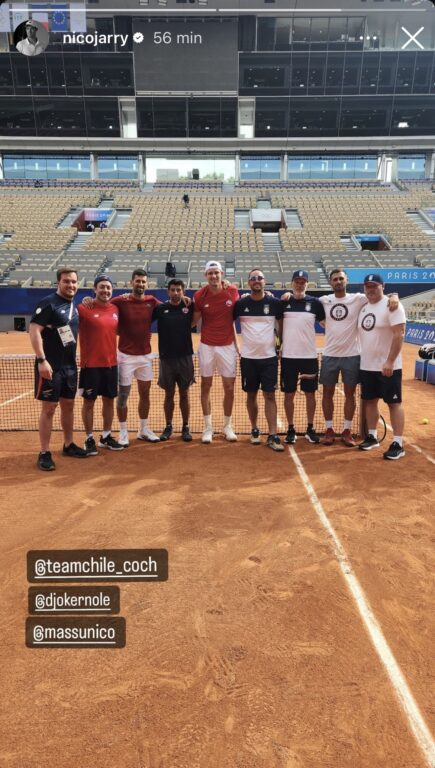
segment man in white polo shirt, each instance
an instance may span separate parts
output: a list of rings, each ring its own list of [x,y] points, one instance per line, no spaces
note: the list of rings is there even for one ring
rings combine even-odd
[[[384,283],[380,274],[368,274],[364,280],[364,288],[368,303],[361,309],[358,321],[358,330],[361,352],[361,396],[365,403],[368,434],[365,440],[358,445],[360,449],[366,451],[379,447],[376,428],[379,418],[378,402],[381,397],[388,405],[393,432],[393,441],[388,450],[384,452],[383,457],[388,460],[398,460],[406,454],[403,448],[404,415],[401,392],[402,368],[401,348],[403,344],[406,322],[405,310],[402,304],[393,312],[388,309],[388,299],[384,294]]]
[[[201,317],[201,339],[198,351],[201,379],[201,402],[204,418],[204,430],[202,436],[202,443],[211,443],[213,438],[210,393],[215,369],[221,377],[224,391],[223,407],[224,411],[223,433],[226,439],[232,442],[238,439],[232,427],[231,420],[234,398],[234,388],[237,366],[237,351],[233,317],[233,308],[239,297],[238,288],[233,285],[224,286],[222,282],[223,272],[220,262],[212,260],[206,264],[205,273],[208,284],[197,291],[194,296],[194,313],[192,325],[196,325]]]

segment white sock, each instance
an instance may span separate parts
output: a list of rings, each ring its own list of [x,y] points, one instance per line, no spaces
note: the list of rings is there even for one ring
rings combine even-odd
[[[126,421],[124,422],[119,422],[120,432],[126,432],[128,431],[127,427],[127,423]]]
[[[207,415],[209,416],[204,416],[204,421],[205,429],[212,429],[212,419],[211,415]]]
[[[403,445],[403,438],[404,437],[400,436],[393,435],[393,442],[399,443],[398,444],[402,447]]]
[[[326,420],[325,423],[326,428],[329,429],[333,429],[333,420]]]
[[[369,429],[368,432],[369,435],[371,435],[377,439],[377,429]]]
[[[224,414],[224,428],[228,426],[231,426],[231,416],[225,416]]]
[[[140,419],[140,429],[147,429],[148,427],[148,419]]]
[[[103,429],[102,434],[103,439],[107,438],[111,433],[111,430],[104,430]]]
[[[344,430],[350,430],[352,425],[352,421],[350,420],[344,419]]]

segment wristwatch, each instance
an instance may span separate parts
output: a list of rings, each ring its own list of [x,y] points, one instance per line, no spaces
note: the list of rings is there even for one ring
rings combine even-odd
[[[42,363],[46,361],[46,358],[44,357],[36,357],[36,361],[38,364]]]

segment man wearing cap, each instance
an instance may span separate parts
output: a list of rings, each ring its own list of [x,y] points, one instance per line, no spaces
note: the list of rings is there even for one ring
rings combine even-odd
[[[361,351],[361,368],[360,372],[361,396],[365,402],[365,406],[368,434],[365,440],[358,445],[360,449],[366,451],[379,447],[377,436],[377,425],[379,418],[378,402],[380,398],[388,405],[393,432],[393,441],[383,457],[388,460],[398,460],[406,454],[403,448],[404,415],[401,392],[402,368],[401,350],[405,331],[406,319],[404,307],[401,302],[395,311],[388,310],[388,299],[384,294],[384,282],[381,275],[372,273],[364,278],[364,288],[368,303],[360,311],[358,322],[358,329]]]
[[[288,423],[288,430],[284,441],[289,444],[295,443],[297,438],[294,423],[294,399],[299,379],[306,400],[307,428],[305,432],[305,438],[311,443],[319,443],[320,439],[314,429],[314,418],[316,406],[315,393],[318,387],[318,367],[315,322],[324,320],[325,316],[324,309],[318,299],[306,294],[306,287],[308,280],[308,273],[303,270],[298,270],[293,273],[292,280],[292,294],[283,306],[283,327],[281,353],[281,390],[285,393],[284,400],[284,405]]]
[[[118,381],[117,356],[117,334],[119,315],[117,307],[110,303],[114,286],[109,276],[103,274],[95,278],[94,285],[95,298],[91,307],[79,305],[80,364],[79,391],[83,398],[82,417],[86,435],[84,447],[88,456],[98,455],[97,447],[93,434],[94,405],[97,397],[102,396],[103,430],[97,446],[114,451],[119,451],[124,448],[112,437],[111,432],[114,413],[114,400],[117,395]]]
[[[27,56],[36,56],[44,52],[46,45],[38,40],[37,33],[39,30],[38,25],[33,21],[29,19],[25,24],[26,39],[25,38],[17,43],[16,48],[19,52]]]
[[[198,290],[193,297],[195,306],[193,326],[202,318],[201,337],[198,352],[201,377],[201,402],[204,419],[203,443],[211,443],[213,438],[210,394],[215,368],[221,376],[224,392],[223,408],[224,412],[223,434],[228,441],[236,441],[237,437],[232,427],[231,420],[234,398],[234,388],[237,366],[237,351],[233,317],[233,308],[239,296],[237,287],[233,285],[223,286],[222,281],[223,271],[220,262],[212,260],[206,264],[205,273],[209,285]]]
[[[241,370],[243,390],[247,393],[247,408],[252,430],[250,442],[255,445],[261,443],[260,432],[257,425],[258,413],[257,397],[260,386],[263,390],[265,414],[268,426],[267,446],[278,452],[283,452],[284,448],[277,433],[277,410],[275,394],[278,377],[278,360],[275,347],[275,332],[277,323],[281,338],[283,304],[281,300],[269,295],[265,296],[265,277],[260,269],[255,268],[250,271],[248,277],[251,293],[236,302],[234,309],[234,319],[239,318],[240,322],[242,342],[241,357]]]
[[[78,327],[78,313],[72,301],[77,292],[77,271],[71,267],[65,266],[57,269],[57,290],[42,299],[37,305],[30,321],[29,338],[36,357],[35,364],[35,398],[41,402],[41,412],[39,422],[39,433],[41,448],[36,465],[43,471],[52,471],[56,467],[49,450],[54,414],[59,403],[61,412],[61,422],[64,435],[63,455],[75,458],[87,458],[87,453],[73,442],[74,410],[74,400],[77,388],[77,373],[76,354]]]

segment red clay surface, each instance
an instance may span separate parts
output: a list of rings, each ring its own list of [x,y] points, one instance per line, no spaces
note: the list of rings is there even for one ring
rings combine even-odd
[[[168,444],[152,445],[135,442],[121,454],[104,453],[80,462],[60,457],[61,433],[54,434],[53,447],[57,472],[43,474],[34,467],[39,437],[33,433],[1,433],[0,466],[5,492],[2,510],[3,649],[1,657],[3,702],[0,765],[6,768],[107,768],[422,768],[427,765],[363,624],[335,558],[330,541],[315,512],[289,453],[276,454],[243,438],[235,445],[218,438],[209,446],[172,439]],[[434,474],[433,425],[420,425],[423,416],[434,422],[434,387],[412,380],[417,346],[405,348],[406,457],[398,462],[384,462],[378,449],[366,455],[336,443],[331,449],[297,440],[296,451],[325,510],[343,544],[368,599],[429,728],[435,728],[433,592],[433,524]],[[30,650],[23,643],[27,610],[26,552],[30,549],[139,548],[162,547],[169,550],[169,581],[156,584],[121,583],[121,612],[127,623],[127,645],[123,650]],[[0,335],[0,353],[28,351],[28,338],[23,334]],[[411,443],[429,455],[420,455]]]

